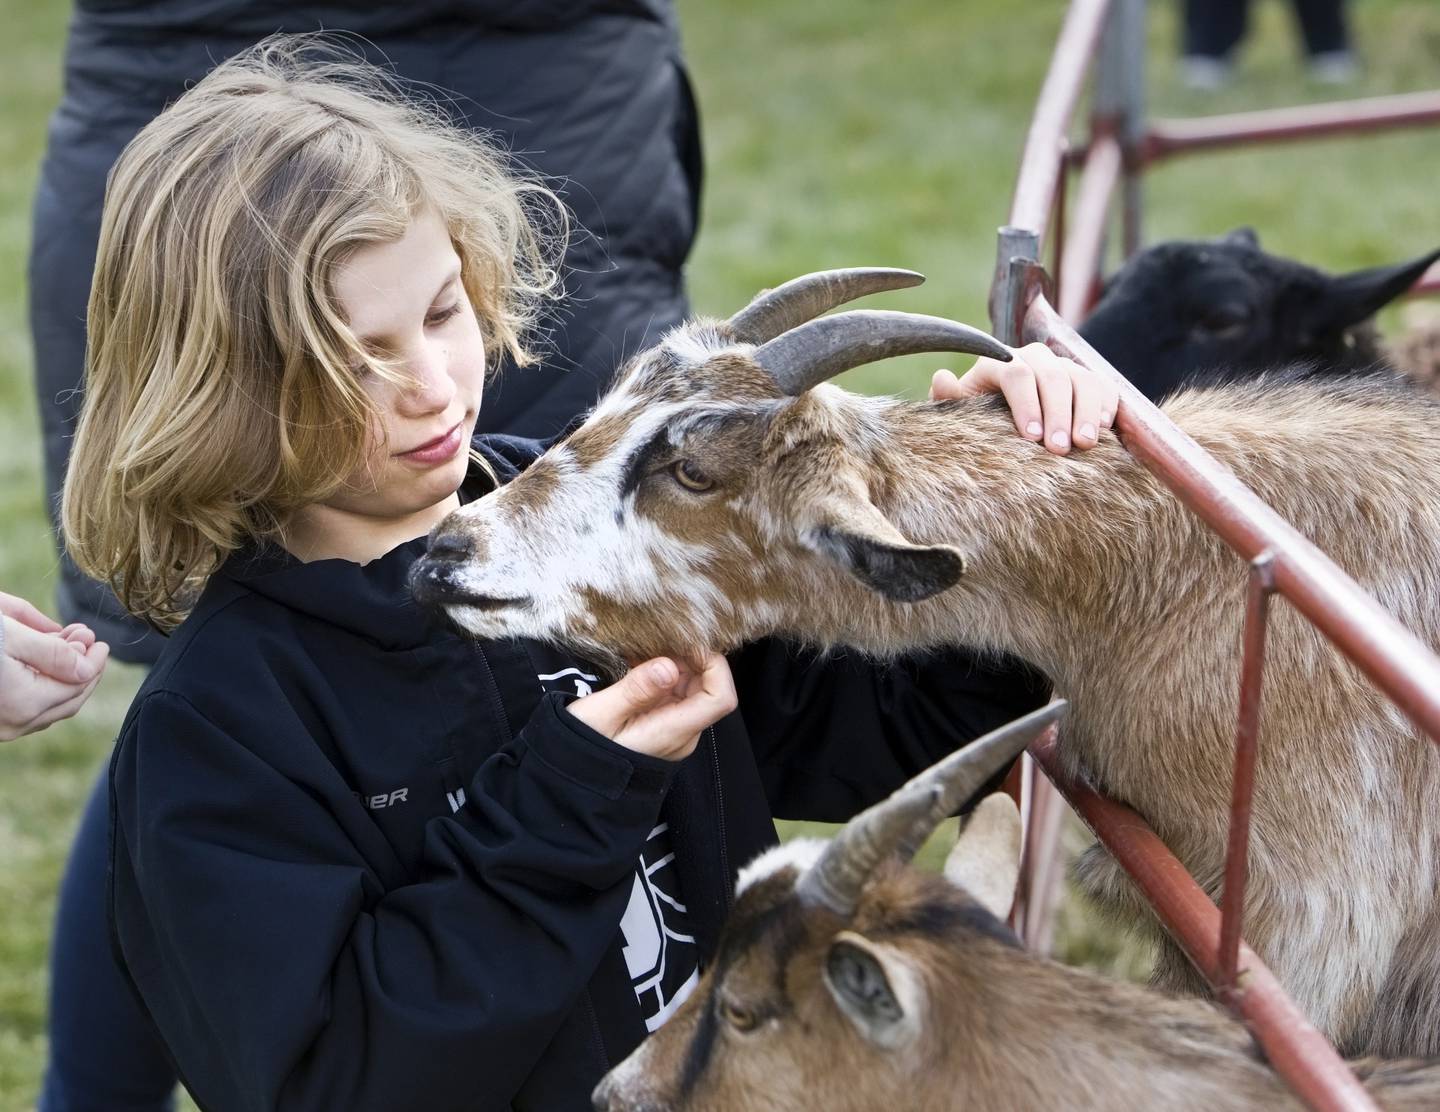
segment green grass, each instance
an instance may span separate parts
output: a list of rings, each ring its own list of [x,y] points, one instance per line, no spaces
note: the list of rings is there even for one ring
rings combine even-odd
[[[702,230],[690,271],[695,305],[706,312],[728,313],[760,287],[818,267],[859,263],[910,266],[931,276],[927,286],[886,299],[885,304],[982,323],[996,228],[1004,219],[1026,124],[1063,10],[1058,0],[1016,5],[1005,0],[833,0],[825,5],[786,0],[680,0],[680,14],[704,123],[708,169]],[[1146,231],[1152,237],[1213,234],[1247,222],[1259,228],[1266,245],[1337,270],[1400,259],[1440,243],[1435,181],[1440,174],[1440,138],[1419,133],[1204,157],[1175,162],[1149,181]],[[43,1067],[45,964],[56,883],[78,812],[138,679],[134,670],[115,666],[81,718],[0,750],[0,1112],[30,1105]],[[56,567],[44,520],[24,299],[29,210],[48,114],[58,99],[60,54],[68,8],[54,0],[0,0],[8,42],[0,85],[0,587],[48,605]],[[1287,4],[1263,2],[1234,87],[1212,98],[1186,93],[1176,81],[1174,5],[1154,4],[1150,23],[1151,105],[1156,114],[1183,115],[1330,98],[1301,77]],[[1353,6],[1367,69],[1350,96],[1440,87],[1440,7],[1431,0],[1371,0]],[[1062,951],[1072,959],[1128,969],[1133,956],[1072,906],[1065,911]],[[920,394],[937,360],[914,357],[851,375],[856,388]]]

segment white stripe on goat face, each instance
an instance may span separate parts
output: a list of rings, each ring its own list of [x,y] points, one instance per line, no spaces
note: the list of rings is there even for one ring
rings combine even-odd
[[[528,598],[528,605],[491,611],[457,604],[449,609],[453,618],[475,636],[551,638],[584,623],[584,591],[588,588],[621,605],[642,607],[662,601],[671,608],[680,600],[692,610],[685,623],[702,634],[718,601],[716,587],[693,572],[703,565],[708,550],[667,534],[657,523],[634,513],[635,492],[622,495],[625,463],[687,405],[661,405],[632,398],[623,409],[614,396],[603,410],[616,419],[633,412],[633,421],[611,451],[588,467],[581,467],[568,447],[562,443],[537,461],[536,468],[549,468],[557,487],[544,497],[541,509],[531,509],[528,473],[455,514],[473,541],[477,557],[455,576],[462,591],[491,598]]]

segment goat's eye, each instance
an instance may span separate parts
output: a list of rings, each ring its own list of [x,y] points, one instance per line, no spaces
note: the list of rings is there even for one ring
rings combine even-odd
[[[682,459],[675,462],[672,466],[671,471],[677,482],[682,486],[691,491],[700,492],[708,491],[715,485],[714,481],[689,459]]]
[[[1196,331],[1202,336],[1212,339],[1227,340],[1239,338],[1247,331],[1252,313],[1247,305],[1237,305],[1215,306],[1201,314],[1196,323]]]
[[[729,1026],[740,1032],[748,1032],[754,1030],[759,1024],[759,1016],[757,1012],[733,1001],[723,1000],[720,1006],[721,1016]]]

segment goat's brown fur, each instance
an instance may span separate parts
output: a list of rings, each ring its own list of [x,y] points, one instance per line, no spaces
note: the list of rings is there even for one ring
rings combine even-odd
[[[1094,1112],[1131,1108],[1163,1112],[1267,1112],[1304,1107],[1262,1058],[1245,1028],[1209,1003],[1169,998],[1151,990],[1064,967],[1017,947],[998,919],[945,879],[891,863],[871,878],[851,918],[801,905],[794,893],[796,867],[782,867],[743,891],[723,935],[718,958],[682,1009],[597,1091],[597,1107],[610,1112],[710,1112],[903,1109],[918,1111],[1053,1109]],[[898,1049],[878,1046],[855,1030],[824,983],[823,968],[836,940],[857,937],[902,957],[918,984],[918,1035]],[[1433,1108],[1440,1100],[1440,1064],[1365,1060],[1352,1064],[1381,1107],[1393,1110]]]
[[[700,323],[684,336],[686,353],[721,348],[711,359],[648,355],[633,367],[594,420],[625,411],[654,456],[622,491],[615,461],[578,466],[562,444],[563,471],[584,496],[553,496],[544,514],[516,518],[511,504],[527,502],[527,476],[453,516],[445,528],[472,540],[465,590],[482,597],[551,590],[509,610],[451,611],[478,635],[553,637],[609,660],[722,649],[773,633],[886,654],[957,642],[1014,653],[1041,667],[1073,705],[1060,750],[1071,768],[1144,815],[1211,895],[1218,897],[1228,806],[1246,567],[1108,434],[1090,451],[1061,459],[1016,436],[1006,412],[994,402],[907,403],[858,397],[826,385],[789,400],[727,343],[722,329]],[[1435,931],[1440,838],[1440,755],[1326,641],[1283,603],[1275,605],[1269,636],[1245,935],[1312,1020],[1348,1053],[1440,1054],[1440,944]],[[1166,407],[1181,427],[1325,552],[1433,649],[1440,630],[1440,406],[1374,382],[1249,383],[1181,394]],[[954,587],[917,602],[896,602],[873,587],[914,554],[962,553],[968,569]],[[1082,869],[1086,888],[1133,922],[1146,916],[1109,858],[1091,855]],[[692,460],[715,481],[706,493],[683,491],[667,470],[678,459]],[[1174,949],[1162,955],[1157,979],[1173,989],[1197,988],[1189,967]],[[558,562],[580,534],[595,552],[593,569]]]

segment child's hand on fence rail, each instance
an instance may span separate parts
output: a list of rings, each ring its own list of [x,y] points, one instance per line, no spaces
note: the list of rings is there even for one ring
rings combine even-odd
[[[1112,383],[1070,359],[1058,356],[1041,343],[1032,343],[1014,350],[1016,358],[1008,363],[981,357],[962,378],[945,369],[935,372],[929,393],[932,400],[959,399],[997,392],[1004,394],[1021,437],[1043,444],[1052,453],[1066,455],[1072,446],[1083,450],[1097,444],[1100,431],[1112,426],[1118,403],[1118,391]]]

